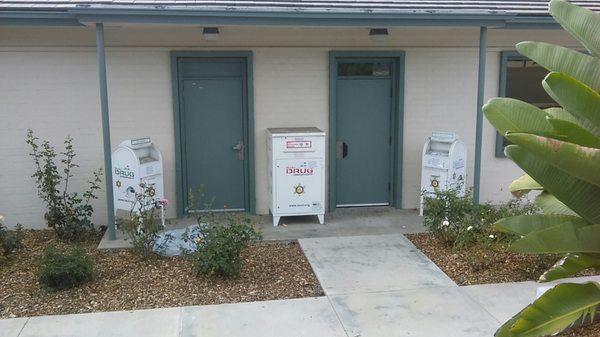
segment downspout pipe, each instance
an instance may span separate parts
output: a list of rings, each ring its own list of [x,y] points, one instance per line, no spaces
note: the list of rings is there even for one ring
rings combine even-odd
[[[480,200],[481,165],[482,144],[483,113],[482,109],[484,97],[485,81],[486,55],[488,39],[487,27],[484,26],[480,27],[479,47],[478,78],[477,101],[475,150],[474,159],[474,171],[473,194],[473,203],[478,204]]]
[[[107,84],[104,35],[103,23],[96,23],[96,41],[98,64],[100,100],[102,121],[103,143],[105,177],[106,191],[107,215],[108,236],[110,240],[115,240],[116,236],[114,204],[113,195],[113,184],[112,171],[111,148],[109,114]]]

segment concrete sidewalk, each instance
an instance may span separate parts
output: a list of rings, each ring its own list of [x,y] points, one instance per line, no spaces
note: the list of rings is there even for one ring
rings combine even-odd
[[[5,337],[156,337],[211,337],[216,336],[239,337],[243,336],[256,337],[292,336],[303,337],[325,336],[338,337],[347,337],[327,297],[314,298],[204,306],[158,309],[123,312],[110,312],[56,316],[48,316],[0,320],[0,336]]]
[[[384,336],[389,337],[475,337],[492,336],[499,322],[470,297],[461,291],[459,287],[408,240],[402,235],[387,235],[343,238],[301,239],[300,243],[348,335],[366,337]]]
[[[477,337],[492,336],[499,326],[535,299],[538,282],[527,282],[459,287],[407,239],[402,235],[302,239],[299,241],[336,312],[348,336],[375,337]],[[574,282],[600,281],[600,277],[569,279]]]
[[[543,286],[549,286],[564,282],[583,283],[592,281],[595,282],[600,282],[600,276],[585,277],[569,278],[557,281],[545,283],[539,283],[531,281],[523,282],[492,284],[466,286],[460,287],[461,291],[468,295],[496,319],[500,322],[505,322],[527,305],[535,300],[537,288]]]
[[[57,316],[49,316],[0,320],[0,337],[187,337],[237,336],[262,337],[479,337],[492,336],[497,327],[534,299],[538,283],[528,282],[459,287],[402,235],[379,235],[373,236],[301,239],[300,243],[325,291],[325,297],[204,306]],[[592,280],[600,281],[600,277],[572,279],[577,283]]]
[[[360,207],[358,208],[342,208],[326,214],[325,219],[325,225],[319,224],[316,216],[282,217],[278,227],[273,227],[271,216],[263,215],[243,215],[257,225],[261,232],[265,241],[282,241],[295,240],[303,238],[328,237],[338,237],[368,235],[401,234],[426,232],[422,218],[418,214],[418,210],[406,210],[389,207]],[[131,249],[131,244],[123,233],[117,229],[116,240],[109,240],[107,231],[97,248],[101,249]],[[181,228],[197,223],[196,219],[188,217],[180,219],[171,219],[167,221],[168,229]]]

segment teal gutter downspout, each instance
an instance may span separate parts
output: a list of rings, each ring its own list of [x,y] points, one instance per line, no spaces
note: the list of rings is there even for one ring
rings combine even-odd
[[[104,38],[104,34],[103,23],[96,23],[96,39],[98,63],[100,99],[102,120],[103,143],[105,178],[107,207],[107,222],[109,238],[111,241],[116,239],[114,206],[111,152],[110,130],[108,100],[107,83]]]
[[[478,83],[477,98],[476,131],[475,147],[474,168],[473,200],[473,204],[478,204],[480,200],[481,161],[482,143],[483,113],[482,109],[484,97],[485,77],[486,58],[487,40],[487,27],[484,26],[480,27],[479,52]]]

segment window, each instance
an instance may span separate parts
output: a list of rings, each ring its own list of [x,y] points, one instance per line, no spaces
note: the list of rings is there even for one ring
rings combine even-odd
[[[390,77],[390,63],[375,63],[349,62],[347,63],[338,63],[338,76],[343,77],[365,76],[372,77]]]
[[[544,68],[534,62],[515,52],[503,52],[501,55],[500,79],[499,96],[518,99],[534,105],[542,109],[557,106],[550,96],[547,95],[541,84],[548,71]],[[496,142],[496,157],[504,157],[504,147],[510,143],[498,132]]]

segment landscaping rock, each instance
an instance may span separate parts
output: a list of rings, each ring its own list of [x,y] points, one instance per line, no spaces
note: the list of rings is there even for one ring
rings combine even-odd
[[[195,250],[196,244],[193,240],[193,238],[198,236],[200,229],[206,224],[194,224],[184,228],[178,229],[172,229],[163,231],[159,236],[154,247],[155,252],[161,255],[171,257],[184,255]]]

